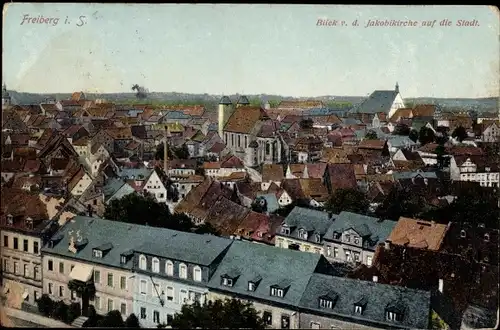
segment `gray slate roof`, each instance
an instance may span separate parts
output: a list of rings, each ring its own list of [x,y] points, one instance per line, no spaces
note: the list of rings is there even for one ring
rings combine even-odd
[[[412,179],[418,176],[420,176],[427,179],[437,179],[437,176],[435,172],[412,171],[411,171],[409,172],[394,172],[393,175],[396,180]]]
[[[368,98],[357,107],[355,111],[359,113],[376,113],[381,112],[388,113],[395,99],[398,94],[395,90],[377,90],[372,93]]]
[[[421,290],[409,289],[408,288],[352,279],[319,274],[313,274],[308,284],[300,303],[300,307],[312,311],[322,312],[334,316],[342,316],[356,319],[367,322],[375,322],[397,328],[403,328],[424,329],[428,328],[428,323],[430,311],[430,292]],[[386,320],[385,310],[387,306],[394,305],[402,307],[406,309],[401,322],[392,322]],[[332,295],[337,295],[337,300],[332,309],[319,308],[319,298],[329,293]],[[354,313],[354,303],[366,303],[365,307],[361,315]]]
[[[244,105],[249,105],[250,103],[247,97],[243,95],[241,97],[240,95],[238,102],[237,100],[237,104]]]
[[[308,241],[315,242],[315,238],[313,234],[318,233],[321,237],[326,234],[328,229],[334,222],[331,216],[326,212],[306,208],[298,207],[296,206],[285,219],[284,223],[291,228],[289,237],[300,239],[298,235],[300,229],[305,229],[308,233]],[[281,234],[282,225],[278,229],[278,233]]]
[[[235,241],[231,246],[209,282],[208,287],[212,289],[217,289],[239,294],[294,306],[298,306],[310,278],[323,257],[318,254],[301,252],[242,241]],[[270,296],[270,287],[274,285],[281,285],[288,286],[283,298]],[[238,276],[232,287],[222,286],[220,277],[225,274]],[[262,278],[253,292],[248,291],[248,282],[253,281],[260,276]]]
[[[57,243],[53,248],[46,246],[41,250],[45,253],[55,254],[84,261],[128,269],[132,269],[132,260],[120,265],[120,255],[134,251],[138,251],[149,254],[163,256],[196,264],[207,265],[232,243],[232,240],[218,237],[181,232],[168,229],[137,225],[103,219],[78,216],[61,227],[53,237],[62,236],[62,240]],[[81,237],[88,240],[88,244],[75,254],[68,251],[70,230],[75,236],[78,230]],[[92,257],[92,249],[108,244],[112,244],[112,249],[101,258]]]
[[[396,221],[387,220],[379,221],[380,219],[350,212],[343,211],[339,215],[335,217],[335,219],[325,235],[324,238],[330,240],[334,240],[334,233],[341,233],[351,228],[363,237],[368,236],[372,244],[365,244],[365,248],[369,248],[374,250],[377,244],[383,242],[390,234],[396,224]]]

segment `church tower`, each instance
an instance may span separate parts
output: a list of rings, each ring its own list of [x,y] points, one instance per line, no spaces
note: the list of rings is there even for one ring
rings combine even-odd
[[[232,112],[232,103],[228,96],[223,96],[220,101],[218,107],[218,133],[221,139],[223,139],[223,131],[224,127],[228,120]]]
[[[10,95],[7,90],[5,83],[3,84],[2,93],[2,110],[3,110],[10,107],[11,105],[11,99]]]
[[[250,103],[247,97],[243,95],[238,99],[236,106],[237,108],[242,106],[246,106],[250,105]]]

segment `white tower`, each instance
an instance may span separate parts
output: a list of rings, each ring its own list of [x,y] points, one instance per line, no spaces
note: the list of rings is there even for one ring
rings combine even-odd
[[[218,133],[222,140],[223,138],[223,130],[226,123],[230,115],[232,104],[231,100],[227,96],[223,96],[220,101],[219,103],[218,110]]]

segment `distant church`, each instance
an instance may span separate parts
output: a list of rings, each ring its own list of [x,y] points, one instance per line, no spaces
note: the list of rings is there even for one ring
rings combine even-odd
[[[358,106],[355,112],[360,113],[373,114],[382,112],[387,114],[389,119],[399,108],[405,108],[404,101],[400,93],[399,86],[397,82],[394,90],[377,90],[372,93],[365,101]]]
[[[228,149],[236,156],[243,160],[245,166],[254,167],[263,164],[279,163],[283,161],[287,158],[284,144],[279,132],[279,123],[269,117],[264,108],[257,106],[251,106],[246,96],[240,96],[235,106],[227,96],[223,96],[219,102],[218,113],[218,131],[219,135],[224,141]]]

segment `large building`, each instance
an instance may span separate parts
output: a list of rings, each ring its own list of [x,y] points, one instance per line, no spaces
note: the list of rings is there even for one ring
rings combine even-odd
[[[365,113],[374,115],[378,113],[383,113],[387,114],[388,118],[391,118],[398,109],[405,108],[404,101],[400,93],[399,86],[396,82],[395,90],[377,90],[372,93],[368,98],[355,109],[355,112],[360,113]]]

